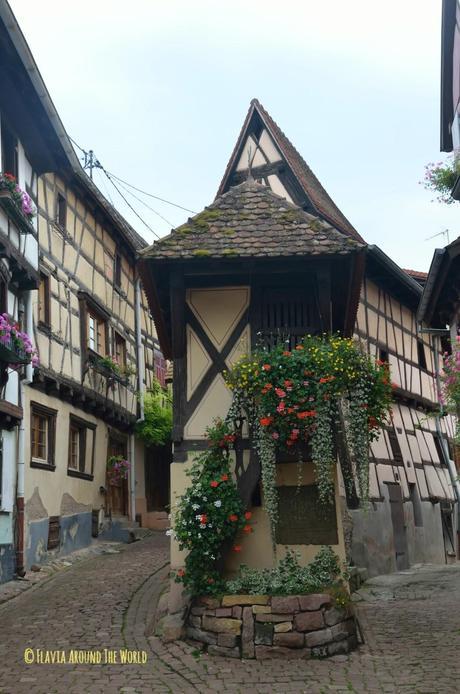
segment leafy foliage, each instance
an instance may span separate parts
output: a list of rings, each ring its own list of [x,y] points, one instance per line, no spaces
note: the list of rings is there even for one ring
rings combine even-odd
[[[238,576],[234,579],[227,582],[225,589],[227,593],[236,594],[258,594],[281,595],[303,594],[322,591],[338,583],[343,577],[338,557],[330,547],[324,546],[320,550],[313,561],[307,566],[301,566],[296,553],[289,550],[274,569],[252,569],[244,565],[241,566]]]
[[[151,390],[147,391],[144,396],[144,420],[136,425],[136,433],[144,441],[146,445],[164,445],[170,440],[172,428],[172,400],[169,392],[163,389],[159,383],[155,380]]]
[[[235,439],[227,424],[217,421],[214,427],[207,430],[210,449],[196,458],[189,474],[192,483],[178,502],[174,526],[174,534],[181,550],[188,550],[184,568],[177,573],[176,580],[182,582],[189,592],[195,595],[215,594],[223,591],[224,583],[217,565],[222,558],[224,546],[232,542],[239,530],[252,531],[249,521],[251,514],[244,512],[241,500],[229,469],[229,447]],[[233,548],[238,551],[238,546]]]
[[[239,361],[226,376],[227,385],[233,390],[234,398],[247,413],[254,445],[260,457],[264,490],[264,505],[270,519],[273,539],[277,519],[276,450],[294,450],[307,442],[311,443],[312,456],[321,500],[326,503],[332,501],[334,490],[335,451],[334,431],[338,413],[338,405],[344,403],[343,409],[346,420],[347,437],[352,451],[362,499],[367,498],[368,478],[368,454],[370,441],[377,436],[378,429],[388,422],[392,392],[387,364],[373,361],[353,340],[324,334],[319,336],[306,336],[292,352],[281,345],[269,352],[262,349]]]

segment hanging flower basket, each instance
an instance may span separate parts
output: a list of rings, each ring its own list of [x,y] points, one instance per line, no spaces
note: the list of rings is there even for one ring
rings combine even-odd
[[[123,456],[119,455],[120,456],[111,456],[107,461],[107,476],[109,484],[116,485],[128,478],[129,472],[131,466],[129,462]]]

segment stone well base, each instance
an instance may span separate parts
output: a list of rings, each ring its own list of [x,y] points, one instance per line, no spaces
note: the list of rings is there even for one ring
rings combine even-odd
[[[206,645],[208,653],[247,659],[262,659],[279,657],[294,658],[325,657],[349,652],[357,646],[356,623],[350,607],[340,608],[334,606],[330,594],[310,594],[308,595],[280,597],[263,595],[228,595],[221,598],[204,597],[193,600],[186,626],[186,634],[188,638]]]

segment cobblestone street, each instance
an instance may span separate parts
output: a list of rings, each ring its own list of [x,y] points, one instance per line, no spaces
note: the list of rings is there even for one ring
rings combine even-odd
[[[149,692],[262,692],[387,692],[428,694],[458,692],[460,688],[460,565],[422,568],[370,581],[360,593],[359,616],[366,643],[353,654],[325,660],[238,661],[201,655],[185,643],[162,646],[156,637],[145,637],[145,631],[154,616],[155,604],[168,571],[167,537],[156,534],[144,541],[124,546],[119,553],[96,556],[69,567],[0,606],[0,692],[7,694],[27,692],[31,694],[114,692],[138,693]],[[147,651],[146,664],[24,664],[24,652],[27,648],[68,652],[72,649],[135,649]]]

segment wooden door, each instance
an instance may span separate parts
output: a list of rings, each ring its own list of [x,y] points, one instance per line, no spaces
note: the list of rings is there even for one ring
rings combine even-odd
[[[397,570],[401,571],[409,568],[408,548],[406,527],[405,522],[403,501],[401,487],[397,484],[388,484],[391,515],[393,530],[396,565]]]
[[[123,480],[115,481],[107,479],[107,500],[108,512],[113,516],[122,516],[127,515],[128,511],[127,503],[128,497],[128,480]],[[127,442],[125,441],[109,438],[108,449],[108,457],[122,455],[125,459],[127,456]]]

